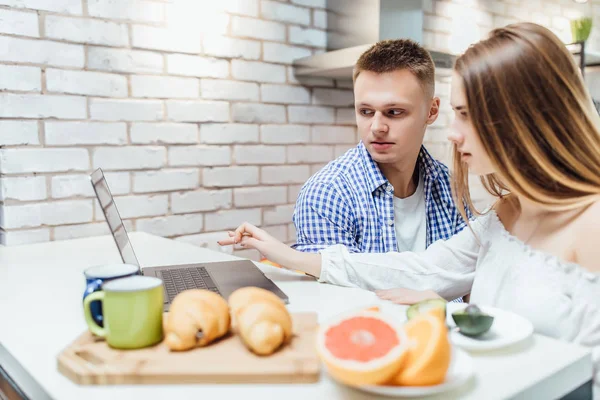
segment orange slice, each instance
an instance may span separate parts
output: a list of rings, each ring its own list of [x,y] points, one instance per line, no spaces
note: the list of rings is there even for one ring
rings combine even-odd
[[[403,367],[393,380],[392,384],[408,386],[428,386],[442,383],[445,379],[451,360],[451,348],[444,319],[434,313],[424,313],[407,322],[404,327],[409,341],[409,347],[407,356]]]
[[[343,315],[320,327],[317,339],[317,346],[318,352],[329,373],[339,381],[351,385],[379,384],[387,382],[397,374],[405,357],[407,346],[407,339],[401,325],[394,319],[380,312],[372,311],[361,311],[354,313]]]

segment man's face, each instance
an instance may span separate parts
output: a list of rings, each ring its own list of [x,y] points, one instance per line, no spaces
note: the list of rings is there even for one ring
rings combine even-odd
[[[359,134],[369,153],[376,162],[386,164],[399,164],[406,158],[414,159],[418,153],[423,140],[426,126],[434,122],[437,117],[439,109],[439,98],[433,98],[427,94],[417,78],[408,70],[399,70],[381,74],[368,71],[362,71],[355,80],[354,89],[356,118]]]

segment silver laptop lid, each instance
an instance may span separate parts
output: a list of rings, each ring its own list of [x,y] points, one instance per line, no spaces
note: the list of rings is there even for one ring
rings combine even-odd
[[[139,270],[139,263],[133,249],[126,230],[115,203],[102,170],[99,168],[90,175],[91,182],[104,215],[121,256],[124,263],[138,266]]]

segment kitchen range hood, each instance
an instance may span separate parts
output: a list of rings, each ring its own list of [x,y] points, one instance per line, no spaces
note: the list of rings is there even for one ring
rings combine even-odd
[[[409,38],[421,44],[424,44],[424,15],[427,7],[431,7],[431,1],[427,0],[327,0],[327,52],[295,60],[293,64],[295,75],[299,77],[324,77],[338,79],[351,79],[353,66],[361,54],[377,41],[386,39]],[[452,69],[456,56],[450,53],[427,48],[433,58],[437,72]]]

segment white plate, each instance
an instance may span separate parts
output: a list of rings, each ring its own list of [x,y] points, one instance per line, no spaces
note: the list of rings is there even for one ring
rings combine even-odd
[[[398,397],[418,397],[431,395],[446,392],[454,389],[466,383],[474,375],[474,369],[472,359],[467,353],[460,349],[453,347],[451,364],[447,373],[445,381],[439,385],[427,386],[395,386],[369,385],[357,386],[356,389],[375,394]]]
[[[482,335],[475,338],[471,338],[461,334],[455,329],[456,325],[452,317],[452,312],[465,308],[468,304],[462,303],[448,303],[447,308],[447,324],[453,329],[450,334],[450,338],[453,344],[469,351],[487,351],[497,349],[515,344],[531,336],[534,330],[532,323],[526,319],[514,313],[496,308],[484,306],[480,307],[482,311],[494,317],[493,323],[489,331]]]

